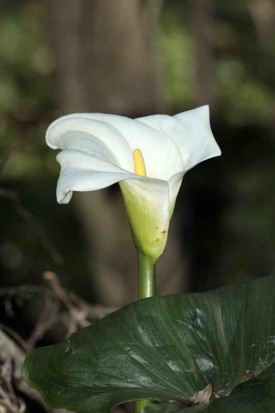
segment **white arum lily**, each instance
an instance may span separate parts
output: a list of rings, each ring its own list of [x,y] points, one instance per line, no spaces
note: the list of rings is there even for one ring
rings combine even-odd
[[[62,149],[56,158],[62,167],[57,187],[57,199],[59,203],[68,203],[72,196],[73,191],[92,191],[107,187],[119,181],[129,218],[133,237],[137,248],[155,262],[162,253],[166,243],[169,224],[174,208],[176,199],[184,174],[198,163],[221,154],[220,150],[211,131],[208,105],[178,114],[174,116],[162,115],[155,115],[134,119],[116,115],[91,113],[74,114],[62,117],[53,122],[47,130],[46,139],[48,145],[54,149]]]

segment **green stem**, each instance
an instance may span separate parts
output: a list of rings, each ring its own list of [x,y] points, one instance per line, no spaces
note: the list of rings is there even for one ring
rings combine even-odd
[[[155,265],[154,261],[143,253],[137,250],[138,266],[138,299],[141,299],[154,296],[156,291],[155,282],[156,284],[155,277]]]
[[[138,250],[137,249],[138,271],[138,299],[141,299],[154,296],[156,292],[156,285],[155,266],[155,262],[148,256]],[[142,413],[147,404],[149,404],[150,400],[138,400],[135,404],[135,413]]]

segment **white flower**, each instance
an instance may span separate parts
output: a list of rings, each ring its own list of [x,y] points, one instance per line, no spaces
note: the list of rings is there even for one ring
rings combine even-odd
[[[61,167],[57,188],[57,199],[59,203],[69,203],[73,191],[88,191],[97,190],[119,182],[128,214],[135,243],[138,248],[155,261],[162,253],[166,244],[169,222],[172,215],[176,199],[184,174],[195,165],[207,159],[220,155],[221,153],[212,133],[209,120],[209,106],[204,106],[199,108],[178,114],[174,116],[162,115],[155,115],[134,119],[116,115],[104,114],[74,114],[62,117],[53,122],[47,130],[46,139],[48,145],[54,149],[58,148],[62,150],[56,157]]]

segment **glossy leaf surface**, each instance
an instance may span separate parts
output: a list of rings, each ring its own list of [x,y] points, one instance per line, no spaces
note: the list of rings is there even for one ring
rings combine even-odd
[[[215,394],[220,397],[229,395],[238,384],[252,377],[257,376],[275,361],[274,347],[275,343],[275,277],[271,276],[257,280],[201,294],[189,294],[150,298],[131,304],[95,323],[91,326],[74,334],[67,340],[59,344],[37,349],[27,358],[23,369],[27,382],[42,394],[45,400],[51,407],[83,412],[105,413],[112,407],[125,401],[147,398],[164,401],[172,400],[189,401],[195,394],[211,384]],[[220,410],[209,410],[209,413],[216,413]],[[193,407],[191,412],[197,411],[197,407]]]

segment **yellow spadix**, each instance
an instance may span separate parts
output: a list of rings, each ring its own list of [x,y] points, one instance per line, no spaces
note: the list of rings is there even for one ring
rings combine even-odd
[[[135,149],[133,152],[134,168],[135,174],[139,176],[147,176],[146,171],[144,159],[142,153],[140,149]]]

